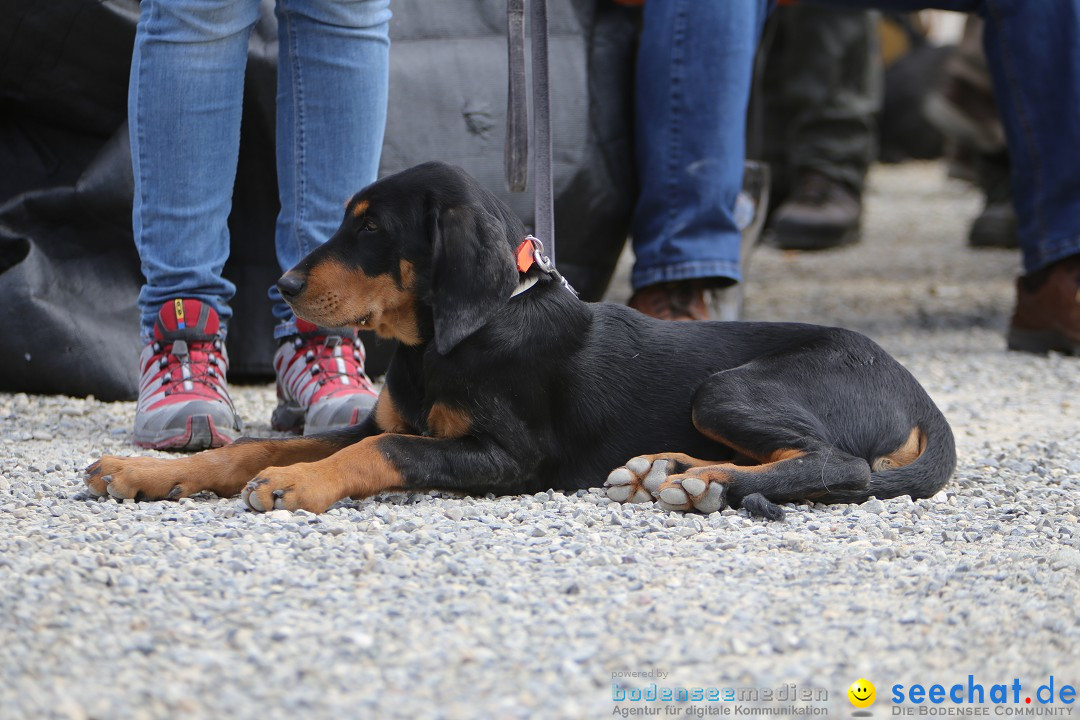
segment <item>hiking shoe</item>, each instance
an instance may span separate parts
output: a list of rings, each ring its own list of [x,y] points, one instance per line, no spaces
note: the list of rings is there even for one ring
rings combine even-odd
[[[808,170],[801,174],[790,198],[777,208],[771,222],[770,244],[782,249],[805,250],[819,250],[849,245],[858,241],[861,216],[861,200],[859,195],[843,183],[836,181],[816,171]]]
[[[229,444],[240,434],[241,426],[227,389],[228,358],[220,332],[220,322],[217,312],[207,304],[195,299],[177,299],[162,304],[153,329],[153,341],[145,346],[140,357],[141,380],[135,418],[134,443],[141,447],[163,450],[200,450]]]
[[[992,154],[980,154],[976,159],[976,166],[978,174],[978,183],[985,196],[985,206],[981,214],[974,220],[969,233],[969,246],[976,247],[1012,248],[1019,247],[1017,219],[1014,211],[1011,181],[1011,165],[1007,151]]]
[[[1080,255],[1073,255],[1035,273],[1017,279],[1017,302],[1007,336],[1008,349],[1042,354],[1054,351],[1070,355],[1080,355]]]
[[[305,321],[296,319],[298,334],[287,337],[275,354],[274,365],[277,375],[277,389],[279,404],[272,416],[272,427],[276,430],[300,432],[301,428],[305,435],[357,424],[369,414],[378,396],[364,370],[365,354],[363,344],[355,334],[333,334]]]

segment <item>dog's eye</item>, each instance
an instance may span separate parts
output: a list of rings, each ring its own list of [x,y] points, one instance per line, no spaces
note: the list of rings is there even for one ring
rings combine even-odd
[[[378,227],[374,219],[370,217],[365,217],[362,224],[361,229],[362,232],[374,232],[378,230]]]

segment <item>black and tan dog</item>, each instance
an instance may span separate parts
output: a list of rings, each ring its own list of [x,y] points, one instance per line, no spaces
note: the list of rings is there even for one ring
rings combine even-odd
[[[906,494],[924,498],[940,489],[955,469],[954,439],[945,419],[915,379],[882,349],[862,335],[842,329],[781,323],[679,323],[654,320],[622,306],[584,303],[546,271],[511,211],[461,170],[431,162],[378,181],[352,198],[339,232],[280,279],[279,289],[298,315],[322,326],[367,328],[400,341],[373,415],[356,427],[317,436],[289,439],[250,439],[181,459],[103,457],[88,469],[87,483],[94,494],[146,499],[178,498],[207,489],[225,497],[242,492],[249,507],[261,511],[282,508],[323,512],[339,499],[393,491],[441,489],[471,493],[513,494],[607,486],[609,497],[621,501],[658,501],[666,507],[714,512],[728,503],[774,519],[783,513],[776,503],[804,500],[847,503]]]

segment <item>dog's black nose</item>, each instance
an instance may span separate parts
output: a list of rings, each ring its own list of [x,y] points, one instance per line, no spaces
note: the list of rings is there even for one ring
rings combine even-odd
[[[303,277],[296,273],[288,272],[279,279],[277,286],[282,296],[287,299],[297,297],[303,290],[306,284]]]

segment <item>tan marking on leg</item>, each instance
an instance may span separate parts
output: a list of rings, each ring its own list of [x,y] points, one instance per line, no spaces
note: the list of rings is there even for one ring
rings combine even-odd
[[[800,452],[792,450],[778,450],[763,454],[756,452],[752,452],[745,448],[740,446],[715,432],[713,429],[700,425],[697,420],[696,412],[692,412],[692,421],[696,429],[703,435],[714,442],[724,445],[732,449],[736,453],[743,456],[748,459],[761,463],[773,462],[773,456],[778,453]]]
[[[806,454],[805,451],[794,449],[778,449],[768,455],[763,462],[763,464],[773,463],[804,456]]]
[[[378,447],[379,437],[369,437],[318,462],[296,464],[286,467],[269,467],[263,470],[245,488],[245,499],[254,509],[266,511],[278,507],[290,510],[302,509],[315,513],[322,513],[339,500],[348,497],[362,498],[383,492],[402,489],[405,482],[400,472]]]
[[[733,481],[732,472],[751,470],[762,466],[739,466],[731,464],[721,464],[691,469],[679,476],[672,476],[673,478],[686,477],[696,477],[708,482],[716,482],[722,484],[729,484]]]
[[[797,450],[778,450],[773,452],[770,457],[775,458],[757,465],[739,465],[732,463],[717,463],[702,467],[691,468],[683,474],[690,475],[717,482],[726,483],[731,482],[731,474],[739,472],[746,473],[765,473],[770,471],[780,462],[804,456],[805,452]]]
[[[235,496],[259,470],[272,465],[284,465],[321,459],[329,456],[339,449],[338,445],[311,438],[292,438],[281,440],[241,440],[227,446],[176,459],[137,457],[104,456],[88,468],[87,485],[97,494],[104,494],[110,485],[113,496],[133,498],[138,495],[147,500],[184,497],[202,491],[210,491],[222,497]],[[111,482],[106,484],[105,477],[111,478]]]
[[[683,453],[673,452],[667,452],[648,455],[638,456],[647,459],[650,465],[657,460],[662,459],[685,465],[691,468],[715,465],[716,461],[698,459]]]
[[[908,465],[915,461],[925,451],[927,440],[926,434],[917,426],[912,428],[905,442],[893,452],[875,459],[871,464],[872,471],[877,472],[894,469]]]
[[[430,410],[427,421],[429,428],[434,436],[441,438],[458,438],[467,435],[472,423],[472,419],[468,413],[461,409],[452,407],[442,403],[435,403]]]
[[[682,473],[669,476],[659,487],[657,493],[658,497],[677,508],[687,509],[686,502],[693,504],[696,496],[691,496],[686,487],[690,477],[705,482],[701,495],[705,495],[712,484],[721,485],[730,485],[736,480],[736,476],[741,473],[761,474],[771,471],[781,462],[802,456],[801,452],[791,451],[783,458],[773,462],[757,465],[738,465],[731,463],[721,463],[691,468]],[[687,502],[675,499],[684,497],[678,493],[671,493],[665,498],[665,490],[677,488],[688,497]]]

